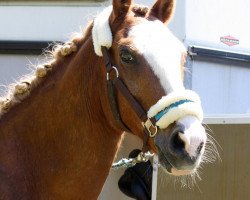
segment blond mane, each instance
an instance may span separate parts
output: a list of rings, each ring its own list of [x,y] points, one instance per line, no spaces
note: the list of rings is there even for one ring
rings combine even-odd
[[[84,42],[86,37],[91,34],[91,31],[93,27],[93,20],[87,26],[84,33],[74,33],[74,36],[67,42],[63,44],[54,44],[52,51],[45,51],[44,54],[45,57],[49,59],[43,64],[35,66],[35,70],[31,73],[22,77],[15,83],[9,84],[11,85],[6,86],[7,90],[6,95],[0,97],[0,118],[4,114],[8,112],[13,106],[21,102],[30,95],[31,91],[35,89],[40,83],[46,80],[46,75],[52,72],[57,66],[58,61],[59,61],[77,51],[81,43]],[[148,12],[148,7],[139,5],[133,5],[132,11],[137,14],[143,16]]]
[[[74,33],[74,35],[69,41],[62,44],[55,44],[51,51],[45,51],[44,54],[48,61],[40,65],[36,66],[34,71],[28,75],[21,77],[17,82],[13,84],[13,83],[8,86],[6,86],[7,90],[6,94],[4,96],[0,96],[0,119],[3,114],[8,112],[12,107],[21,102],[30,95],[31,91],[35,89],[40,83],[46,80],[46,76],[54,70],[57,66],[57,62],[77,51],[81,43],[85,41],[84,39],[90,34],[93,26],[93,21],[91,21],[84,32],[85,33]]]

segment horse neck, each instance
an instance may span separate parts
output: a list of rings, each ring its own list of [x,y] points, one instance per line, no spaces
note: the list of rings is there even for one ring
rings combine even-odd
[[[57,62],[62,66],[57,66],[56,71],[42,84],[37,89],[32,92],[31,96],[7,113],[0,121],[1,134],[0,137],[0,150],[1,154],[0,158],[1,168],[5,170],[0,173],[0,185],[5,186],[0,188],[0,193],[6,195],[6,199],[17,199],[21,196],[26,199],[48,199],[52,196],[56,199],[82,199],[84,194],[84,199],[97,199],[107,176],[121,140],[121,134],[114,130],[107,119],[107,114],[103,111],[107,108],[106,89],[106,85],[104,81],[104,74],[100,68],[104,67],[101,59],[94,54],[91,36],[90,36],[81,46],[77,53],[67,58],[62,62]],[[12,188],[13,184],[17,187]]]

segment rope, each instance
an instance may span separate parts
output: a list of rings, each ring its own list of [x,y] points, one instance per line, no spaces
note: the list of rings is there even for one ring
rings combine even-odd
[[[139,153],[137,157],[135,158],[123,158],[117,162],[115,163],[113,163],[112,168],[113,169],[115,170],[123,168],[127,168],[135,166],[137,163],[146,162],[152,157],[155,155],[153,153],[152,155],[149,151],[145,153],[142,153],[144,152]]]
[[[122,158],[122,159],[115,163],[113,163],[112,168],[112,169],[116,170],[118,169],[125,168],[134,167],[132,166],[136,165],[135,159],[131,158],[131,159]]]

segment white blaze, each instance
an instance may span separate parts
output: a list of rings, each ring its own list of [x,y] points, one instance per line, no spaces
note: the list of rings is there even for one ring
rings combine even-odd
[[[197,154],[197,149],[202,142],[203,144],[203,146],[206,146],[205,145],[207,138],[206,133],[204,128],[201,124],[199,120],[196,119],[198,118],[191,116],[187,116],[183,118],[179,120],[178,119],[178,123],[181,123],[185,128],[184,134],[180,133],[179,135],[182,140],[184,141],[185,145],[185,149],[187,152],[191,157],[194,156],[194,158]],[[200,150],[202,155],[204,151],[204,147]],[[200,160],[199,158],[198,163]]]
[[[169,121],[169,117],[184,125],[185,129],[184,133],[178,134],[185,144],[185,149],[191,157],[197,155],[197,150],[200,145],[206,143],[206,135],[204,127],[201,125],[202,117],[202,110],[198,95],[186,94],[188,92],[184,87],[181,75],[181,59],[182,53],[186,51],[184,46],[170,31],[163,23],[157,20],[155,21],[149,21],[143,18],[142,22],[132,27],[128,34],[133,40],[133,44],[138,51],[142,54],[149,64],[156,76],[158,77],[161,84],[168,96],[164,97],[151,107],[148,113],[148,117],[153,117],[161,110],[171,103],[164,101],[164,98],[170,98],[171,95],[176,97],[175,102],[182,99],[188,99],[194,96],[199,99],[193,98],[195,103],[189,103],[195,107],[190,106],[186,103],[173,109],[167,113],[168,115],[172,112],[171,116],[166,116]],[[164,116],[160,120],[164,123],[160,125],[165,128],[170,124],[163,120]],[[177,172],[173,171],[174,174],[186,173],[188,172],[180,171]],[[183,106],[192,110],[187,113],[187,109],[183,109],[182,106]],[[178,93],[186,95],[185,98],[177,95]],[[185,112],[185,116],[178,117],[179,114]],[[201,156],[204,151],[204,146],[201,150]],[[196,164],[200,164],[200,157]]]
[[[169,92],[184,90],[181,75],[181,59],[182,53],[186,51],[184,46],[170,31],[163,23],[157,20],[153,21],[149,21],[143,18],[142,22],[132,27],[129,32],[129,36],[133,38],[133,44],[144,57],[147,61],[153,70],[156,76],[159,78],[160,82],[166,93],[171,93]]]

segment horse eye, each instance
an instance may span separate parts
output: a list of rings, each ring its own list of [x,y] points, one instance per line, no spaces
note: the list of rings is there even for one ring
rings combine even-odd
[[[133,63],[135,59],[134,58],[132,54],[131,56],[131,53],[127,51],[121,51],[120,54],[121,61],[127,64],[132,63]]]

